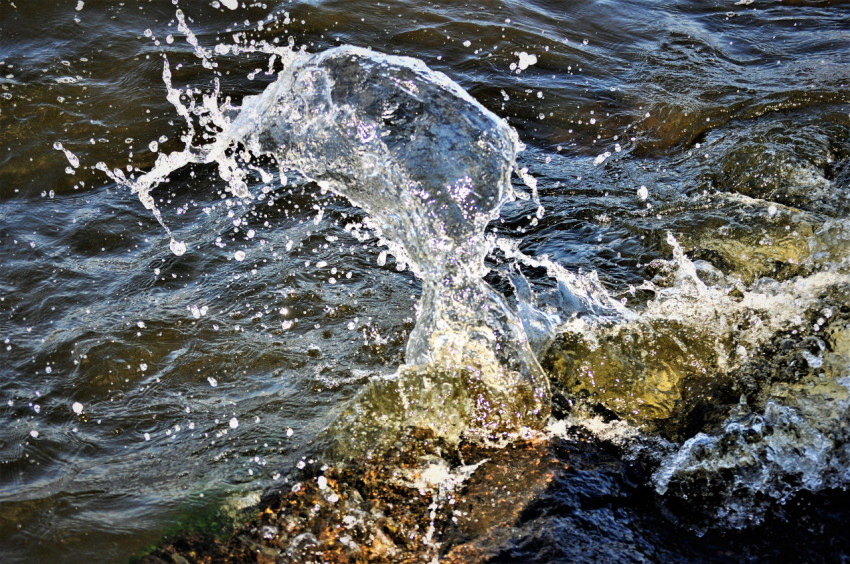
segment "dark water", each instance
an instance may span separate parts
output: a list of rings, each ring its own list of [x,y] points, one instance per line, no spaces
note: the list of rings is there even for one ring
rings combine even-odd
[[[516,262],[504,248],[489,255],[490,284],[512,297],[529,282],[529,302],[552,317],[553,344],[540,354],[555,393],[555,443],[566,463],[573,457],[581,479],[557,481],[525,512],[512,540],[492,550],[502,561],[592,559],[589,555],[632,554],[636,560],[718,557],[736,560],[752,526],[759,535],[799,539],[814,560],[837,560],[847,549],[836,533],[850,471],[850,281],[848,274],[850,185],[850,14],[846,2],[524,2],[426,3],[320,2],[258,3],[179,2],[201,46],[292,39],[312,53],[345,43],[417,58],[446,74],[516,129],[526,148],[517,159],[536,178],[545,215],[537,221],[532,201],[508,204],[491,227],[506,244],[543,263]],[[179,528],[214,516],[223,521],[267,488],[280,486],[302,458],[323,453],[323,435],[371,378],[392,374],[401,363],[416,317],[421,280],[398,264],[362,223],[366,213],[298,178],[268,190],[250,202],[233,198],[211,164],[184,167],[151,192],[167,225],[189,249],[179,257],[169,251],[169,235],[135,197],[94,167],[150,170],[158,153],[181,149],[185,123],[168,100],[161,75],[166,54],[176,87],[208,91],[216,74],[203,66],[178,26],[173,2],[0,2],[0,418],[0,557],[4,561],[120,562]],[[237,105],[275,80],[267,53],[215,56],[221,92]],[[573,274],[594,272],[614,301],[625,300],[626,313],[600,320],[567,290],[556,265]],[[782,553],[768,541],[747,557]],[[57,142],[79,159],[79,167],[53,146]],[[563,551],[566,544],[583,547],[582,557]],[[588,452],[577,437],[596,443]]]

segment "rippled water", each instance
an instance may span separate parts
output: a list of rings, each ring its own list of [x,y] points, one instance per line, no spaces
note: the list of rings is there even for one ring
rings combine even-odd
[[[506,203],[486,231],[498,239],[486,258],[487,282],[516,309],[553,388],[553,416],[541,435],[574,470],[543,488],[505,539],[491,539],[487,553],[497,560],[588,560],[622,553],[645,558],[755,558],[805,550],[812,560],[834,560],[848,549],[839,532],[850,473],[850,287],[847,275],[850,196],[850,20],[843,2],[508,2],[500,3],[244,2],[53,3],[0,0],[0,371],[0,553],[3,561],[122,561],[193,523],[224,522],[268,488],[281,488],[296,468],[337,452],[331,441],[363,402],[392,418],[396,396],[380,384],[397,372],[421,312],[422,278],[403,266],[368,222],[382,212],[352,197],[361,209],[293,172],[284,184],[276,167],[244,169],[253,200],[235,198],[213,163],[188,164],[151,189],[152,202],[185,253],[172,254],[171,237],[130,190],[106,177],[97,162],[134,177],[153,168],[158,155],[184,149],[186,128],[163,81],[164,55],[184,105],[220,87],[219,104],[238,108],[277,79],[286,57],[270,60],[270,46],[302,45],[311,53],[346,44],[419,59],[457,83],[513,128],[525,147],[516,160],[536,181],[544,215],[530,199]],[[213,141],[221,127],[195,131],[193,147]],[[768,539],[748,548],[749,529]],[[428,243],[402,239],[408,254]]]

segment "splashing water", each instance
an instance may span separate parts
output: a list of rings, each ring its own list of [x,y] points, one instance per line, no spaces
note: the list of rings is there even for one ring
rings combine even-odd
[[[673,260],[663,261],[669,280],[647,281],[638,289],[656,293],[644,311],[631,310],[610,296],[594,274],[575,274],[545,257],[526,257],[515,243],[485,233],[503,205],[517,196],[509,182],[514,171],[535,192],[535,180],[524,170],[514,170],[516,153],[522,149],[515,132],[443,74],[428,69],[422,61],[346,46],[311,55],[266,44],[215,47],[215,55],[259,51],[277,56],[285,68],[262,94],[245,98],[239,109],[219,100],[219,85],[199,102],[173,88],[167,60],[163,73],[169,100],[188,124],[183,151],[159,155],[153,170],[133,179],[100,163],[97,167],[134,191],[165,227],[150,192],[173,172],[191,163],[214,163],[234,196],[250,199],[249,176],[257,171],[267,183],[270,176],[258,163],[277,163],[282,184],[290,170],[345,198],[368,213],[368,222],[402,267],[408,267],[423,280],[418,318],[407,344],[406,363],[390,378],[371,380],[330,430],[345,455],[371,454],[388,446],[398,432],[414,426],[454,443],[469,434],[490,438],[541,424],[549,414],[549,382],[535,355],[545,353],[557,333],[561,350],[553,365],[553,376],[576,397],[587,396],[639,429],[665,433],[683,443],[674,455],[654,454],[659,468],[653,478],[657,493],[693,499],[704,475],[738,473],[733,491],[715,487],[711,503],[734,508],[713,516],[736,527],[752,516],[756,494],[784,501],[789,496],[773,487],[786,476],[803,476],[805,489],[844,486],[847,476],[834,477],[831,468],[840,450],[826,443],[816,415],[795,416],[809,408],[774,401],[775,390],[751,392],[751,423],[726,407],[718,408],[713,434],[701,433],[689,441],[675,429],[689,429],[689,417],[746,386],[735,380],[749,369],[750,355],[794,325],[799,309],[813,309],[824,289],[845,285],[845,277],[822,273],[770,289],[711,283],[709,274],[725,277],[705,261],[691,262],[672,233],[667,236]],[[485,282],[486,258],[495,248],[509,260],[516,307]],[[790,421],[788,433],[771,432],[754,450],[727,439],[775,420]],[[538,294],[516,267],[520,263],[546,271],[556,288]],[[741,459],[756,459],[763,472],[755,479],[746,478]],[[209,144],[197,146],[195,118],[206,131],[218,131]],[[206,69],[216,68],[212,53],[191,42]],[[798,434],[806,445],[800,457],[787,447]],[[171,238],[172,252],[183,255],[187,246]],[[847,413],[843,410],[828,420],[842,425]],[[614,323],[593,324],[598,316]]]
[[[495,246],[494,238],[484,233],[489,222],[498,217],[500,207],[515,197],[510,180],[520,144],[514,131],[443,74],[428,69],[422,61],[346,46],[313,55],[275,48],[287,67],[261,95],[247,97],[233,120],[234,108],[218,105],[218,84],[213,95],[203,97],[202,107],[184,105],[171,85],[167,61],[163,75],[172,102],[189,124],[184,151],[159,156],[153,170],[133,180],[99,165],[116,181],[129,186],[164,225],[149,192],[174,171],[190,163],[213,162],[235,196],[250,198],[246,177],[257,158],[271,158],[282,171],[296,171],[322,188],[344,196],[370,215],[370,223],[398,260],[423,279],[418,321],[408,341],[405,366],[399,371],[397,385],[408,391],[403,414],[399,413],[398,426],[419,425],[456,440],[473,418],[487,434],[542,422],[548,414],[549,383],[531,348],[521,320],[502,295],[485,282],[485,258]],[[192,114],[221,131],[212,144],[194,147]],[[185,251],[185,245],[172,239],[171,248],[178,255]]]

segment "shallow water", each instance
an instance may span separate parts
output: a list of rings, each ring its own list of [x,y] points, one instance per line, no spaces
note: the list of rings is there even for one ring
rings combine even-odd
[[[544,216],[529,199],[506,204],[490,228],[502,241],[487,257],[488,283],[518,308],[555,391],[553,440],[592,479],[555,483],[523,517],[512,540],[490,547],[498,560],[571,558],[558,545],[601,546],[614,539],[625,553],[687,558],[707,554],[752,524],[785,532],[803,514],[796,534],[820,547],[812,559],[831,559],[847,548],[831,536],[837,508],[817,506],[845,489],[850,478],[848,371],[848,209],[850,205],[850,23],[845,2],[448,3],[296,2],[279,3],[179,2],[188,27],[181,31],[173,3],[0,2],[0,355],[0,553],[3,561],[121,561],[190,523],[224,520],[266,488],[281,487],[300,460],[331,452],[328,435],[370,381],[396,373],[416,324],[422,279],[404,269],[367,225],[365,211],[301,178],[251,177],[252,201],[235,199],[213,164],[189,164],[150,192],[167,225],[188,250],[175,257],[168,234],[137,198],[94,166],[100,161],[127,173],[151,170],[158,154],[182,149],[186,124],[169,101],[162,75],[165,54],[175,88],[210,91],[217,71],[221,92],[236,107],[274,81],[283,66],[262,52],[214,53],[215,45],[288,39],[314,53],[343,43],[421,59],[465,88],[481,104],[514,127],[526,148],[516,159],[536,179]],[[185,36],[188,28],[218,67],[206,69]],[[649,525],[658,506],[681,541]],[[575,496],[610,513],[568,513]],[[569,442],[578,437],[599,442],[589,454]],[[616,477],[615,464],[636,468],[634,476]],[[378,392],[375,406],[393,403]]]

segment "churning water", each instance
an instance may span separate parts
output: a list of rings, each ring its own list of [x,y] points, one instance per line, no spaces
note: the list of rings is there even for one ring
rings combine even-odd
[[[741,2],[713,6],[655,2],[482,4],[215,1],[56,5],[0,1],[0,232],[3,359],[0,369],[0,527],[2,560],[118,561],[153,551],[149,559],[208,552],[215,559],[328,560],[565,561],[778,558],[836,559],[848,553],[842,531],[850,472],[850,99],[850,23],[840,2]],[[231,541],[185,541],[187,531],[226,533],[237,526]]]

